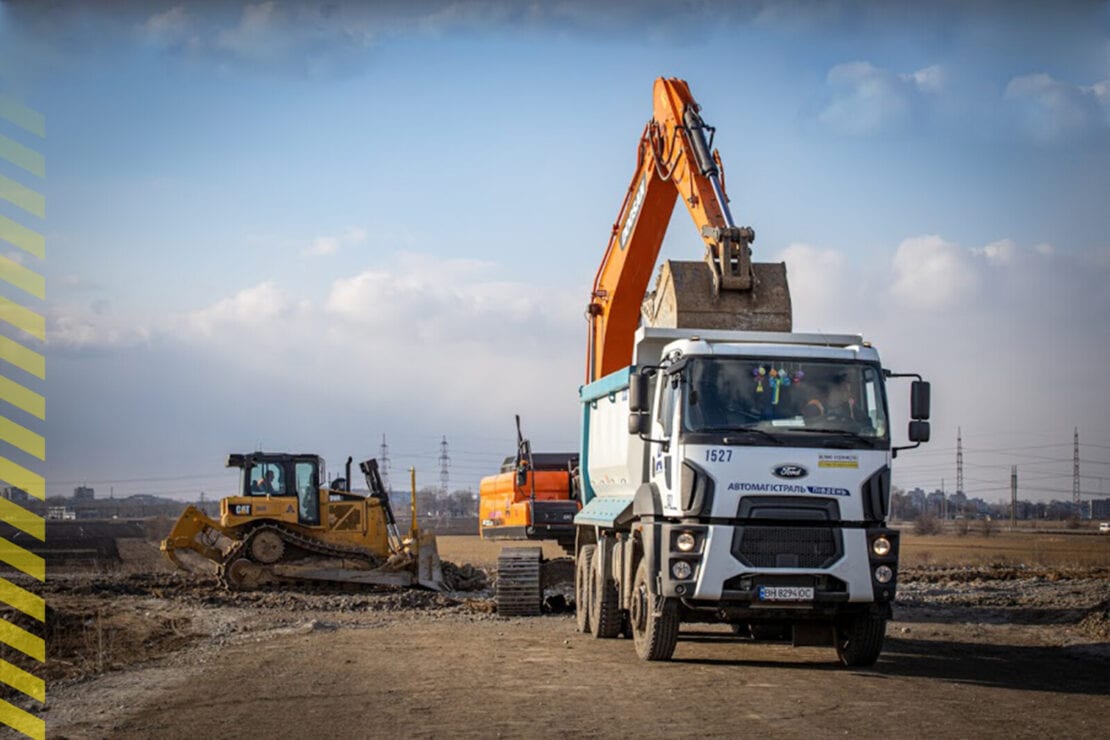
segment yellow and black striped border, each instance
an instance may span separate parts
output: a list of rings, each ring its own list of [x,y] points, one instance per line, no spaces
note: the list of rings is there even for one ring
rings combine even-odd
[[[45,481],[40,469],[45,459],[45,438],[23,424],[30,419],[45,420],[45,397],[24,382],[40,387],[45,378],[45,361],[41,345],[45,339],[45,319],[41,309],[30,308],[13,299],[0,295],[0,321],[16,330],[18,340],[0,333],[0,400],[19,411],[8,419],[9,411],[0,412],[0,482],[18,488],[45,503]],[[0,160],[7,171],[18,170],[20,182],[0,172],[0,199],[40,229],[45,217],[45,196],[40,192],[45,176],[45,158],[41,153],[4,134],[10,133],[26,140],[45,139],[44,116],[0,94]],[[45,259],[45,239],[41,232],[0,214],[0,250],[32,256],[36,265]],[[18,260],[0,254],[0,280],[17,289],[8,293],[44,301],[46,284],[43,275]],[[42,596],[0,576],[0,602],[45,625],[45,602]],[[0,536],[0,562],[40,583],[45,579],[45,559]],[[0,618],[0,641],[40,663],[45,663],[45,638]],[[8,499],[0,498],[0,520],[39,541],[45,538],[45,519]],[[45,701],[45,680],[0,658],[0,681],[43,705]],[[0,722],[32,738],[45,738],[45,721],[36,714],[0,699]],[[19,451],[40,473],[10,459],[9,447]]]

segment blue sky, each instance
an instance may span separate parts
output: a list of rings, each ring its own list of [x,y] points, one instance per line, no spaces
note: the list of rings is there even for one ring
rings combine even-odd
[[[577,441],[575,392],[583,372],[587,291],[629,179],[655,76],[686,78],[717,135],[734,215],[757,230],[756,259],[788,262],[798,328],[862,332],[876,342],[890,368],[922,371],[935,382],[934,443],[900,459],[899,484],[953,487],[955,427],[964,429],[969,494],[1004,496],[1011,462],[1029,466],[1030,498],[1068,497],[1072,427],[1081,428],[1085,490],[1110,492],[1110,395],[1106,389],[1110,261],[1110,7],[1106,3],[1014,4],[749,3],[516,5],[489,2],[314,6],[283,2],[192,6],[164,3],[105,4],[80,11],[0,3],[0,92],[46,114],[48,257],[48,470],[52,493],[89,480],[102,492],[225,493],[224,453],[257,447],[321,451],[331,460],[375,454],[383,433],[390,440],[395,470],[415,464],[422,482],[436,482],[437,442],[449,436],[453,487],[471,486],[513,448],[512,413],[520,412],[538,448],[571,448]],[[684,212],[676,211],[663,256],[696,259],[703,249]],[[31,145],[32,138],[7,126],[0,133]],[[3,175],[34,184],[2,161]],[[36,224],[0,202],[0,213]]]

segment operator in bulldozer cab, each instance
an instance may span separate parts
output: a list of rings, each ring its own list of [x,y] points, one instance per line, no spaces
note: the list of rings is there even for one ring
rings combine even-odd
[[[274,495],[275,494],[283,493],[283,487],[275,486],[274,482],[275,476],[275,469],[266,469],[265,473],[252,484],[251,491],[253,493]]]

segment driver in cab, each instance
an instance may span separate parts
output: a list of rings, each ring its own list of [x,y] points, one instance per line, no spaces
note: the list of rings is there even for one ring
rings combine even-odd
[[[860,408],[852,390],[852,385],[846,372],[838,372],[824,385],[824,391],[806,402],[802,409],[802,415],[808,421],[826,420],[831,421],[845,421],[861,423],[867,420],[867,413]]]

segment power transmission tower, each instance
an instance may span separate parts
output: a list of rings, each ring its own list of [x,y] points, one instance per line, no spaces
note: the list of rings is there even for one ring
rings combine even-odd
[[[447,495],[449,487],[449,476],[448,469],[450,465],[450,458],[448,452],[448,442],[446,436],[443,436],[440,446],[440,453],[438,459],[440,466],[440,489],[442,495]]]
[[[1082,509],[1080,489],[1080,471],[1079,448],[1079,438],[1077,426],[1074,431],[1073,454],[1073,505],[1075,509],[1075,515],[1078,519],[1082,517]]]
[[[962,439],[962,430],[959,426],[958,429],[956,463],[956,476],[957,474],[956,489],[957,493],[962,495],[964,491],[963,460]]]
[[[383,432],[382,438],[382,442],[379,449],[379,471],[382,479],[382,483],[388,495],[391,492],[389,477],[390,465],[389,448],[386,440],[386,436]]]

